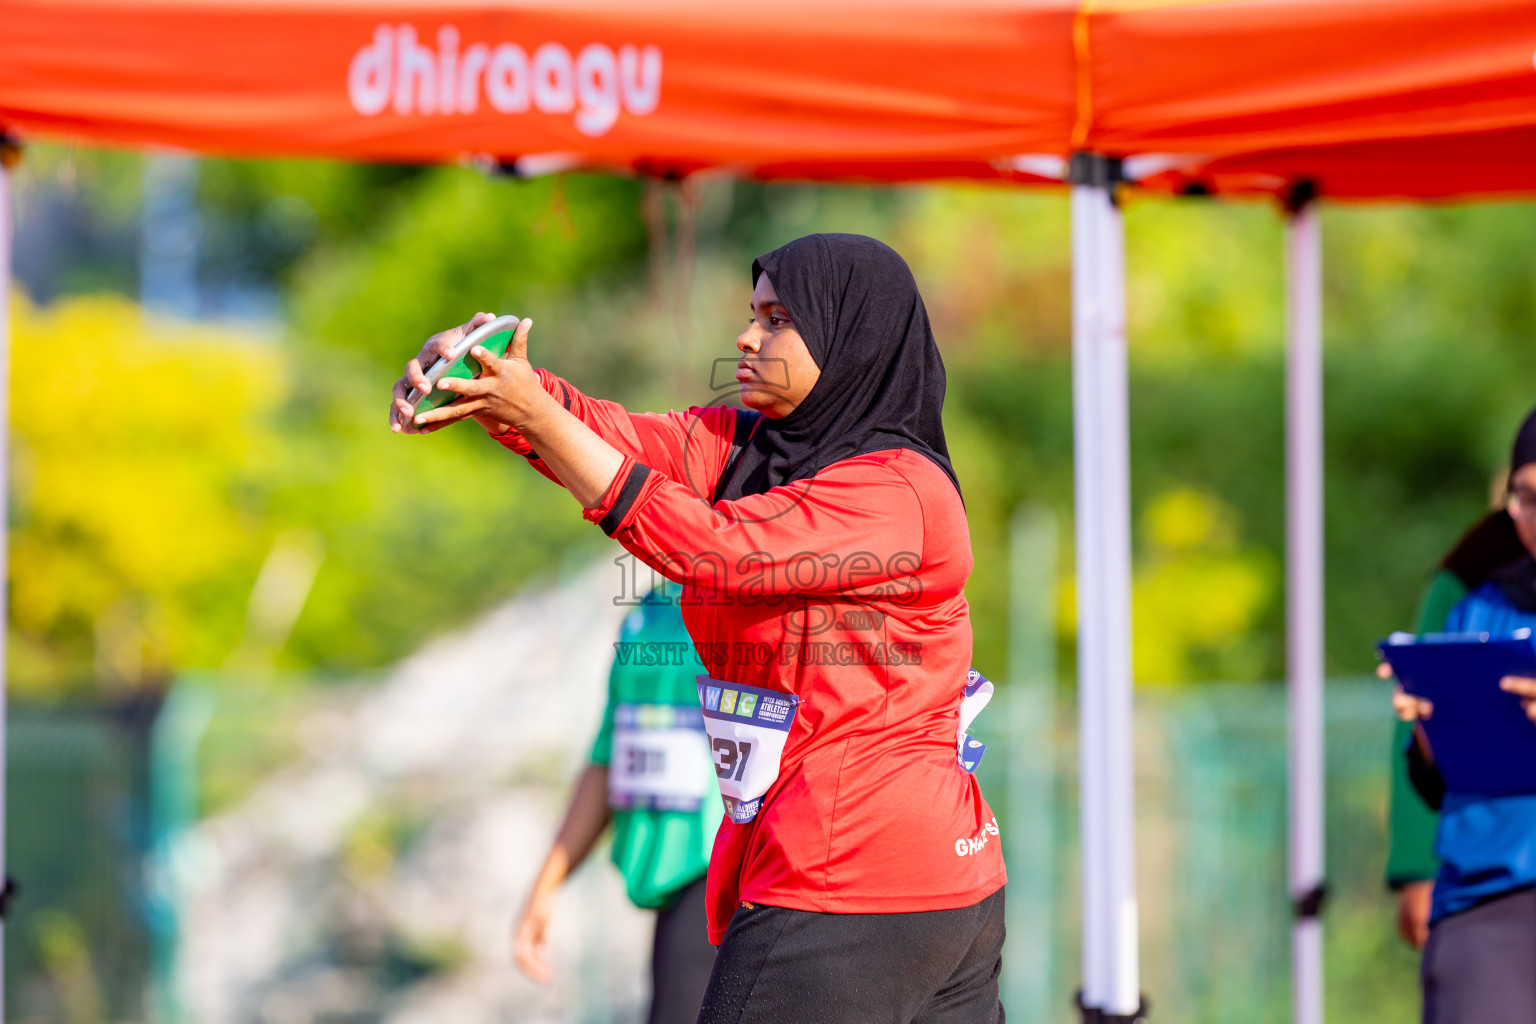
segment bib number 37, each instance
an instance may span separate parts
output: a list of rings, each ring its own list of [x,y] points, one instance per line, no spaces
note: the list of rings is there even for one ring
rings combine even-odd
[[[800,699],[788,693],[729,683],[699,675],[697,688],[717,778],[728,818],[739,825],[752,821],[761,808],[762,799],[779,774],[783,749]]]
[[[723,737],[712,741],[712,748],[714,752],[716,774],[719,779],[741,782],[750,758],[753,744],[746,740],[738,741]]]

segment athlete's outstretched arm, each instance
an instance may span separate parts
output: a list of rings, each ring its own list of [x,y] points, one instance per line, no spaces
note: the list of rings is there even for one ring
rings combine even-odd
[[[636,413],[615,402],[594,398],[547,370],[533,370],[542,390],[616,450],[680,481],[687,480],[702,492],[713,485],[727,457],[735,424],[735,410],[717,407],[665,413]],[[448,352],[465,334],[493,318],[489,313],[478,313],[468,323],[442,332],[429,339],[395,384],[390,411],[391,430],[412,434],[436,428],[416,426],[405,398],[412,386],[425,393],[428,385],[422,368]],[[471,414],[492,436],[510,450],[528,457],[533,467],[556,482],[564,484],[529,438],[508,421],[500,420],[484,409]],[[525,339],[531,321],[523,320],[514,336]],[[448,391],[458,390],[446,381],[437,386]],[[465,407],[466,399],[454,404]]]
[[[526,354],[531,320],[521,320],[505,358],[497,358],[480,346],[471,353],[483,366],[477,379],[444,378],[436,387],[462,396],[447,406],[413,418],[405,397],[411,386],[421,389],[427,384],[421,368],[457,343],[465,334],[491,318],[482,312],[467,323],[432,337],[395,385],[389,416],[393,432],[426,433],[471,417],[511,450],[529,457],[536,470],[570,490],[586,508],[595,507],[628,456],[687,484],[699,496],[710,492],[727,459],[736,422],[736,410],[715,407],[683,413],[635,414],[618,404],[590,398],[551,373],[531,367]]]
[[[470,353],[481,363],[482,372],[476,379],[443,378],[436,387],[462,396],[456,401],[405,421],[409,408],[400,394],[401,384],[396,383],[396,401],[390,413],[393,428],[428,433],[471,416],[489,429],[500,425],[500,434],[514,429],[533,445],[548,468],[584,507],[596,507],[624,464],[627,457],[592,430],[546,391],[527,357],[527,343],[532,320],[521,321],[504,358],[497,358],[485,348],[477,346]],[[473,329],[474,319],[465,328]]]
[[[548,984],[552,975],[545,959],[546,934],[558,889],[570,872],[583,862],[611,818],[607,794],[609,769],[605,765],[589,764],[579,777],[564,820],[540,870],[514,931],[514,954],[518,966],[534,980]]]

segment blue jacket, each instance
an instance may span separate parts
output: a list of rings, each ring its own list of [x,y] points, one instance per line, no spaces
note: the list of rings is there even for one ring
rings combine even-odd
[[[1536,795],[1481,796],[1454,792],[1445,793],[1436,840],[1436,852],[1442,862],[1433,891],[1431,921],[1461,912],[1489,899],[1518,890],[1536,887]],[[1497,583],[1485,583],[1455,606],[1446,621],[1446,632],[1485,632],[1504,635],[1520,628],[1536,628],[1536,613],[1523,611],[1510,603]],[[1536,725],[1533,725],[1532,747],[1536,747]]]

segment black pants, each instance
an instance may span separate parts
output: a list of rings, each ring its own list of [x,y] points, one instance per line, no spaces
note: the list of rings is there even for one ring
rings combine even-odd
[[[1001,889],[975,906],[951,910],[889,914],[827,914],[757,905],[738,908],[720,948],[698,1020],[702,1024],[1003,1024],[998,983],[1004,934],[1004,895]]]
[[[1421,968],[1424,1002],[1423,1024],[1523,1024],[1536,1021],[1536,890],[1525,890],[1500,897],[1440,920],[1431,929]]]
[[[648,1024],[692,1024],[696,1021],[716,954],[715,948],[709,943],[705,893],[705,879],[701,877],[682,891],[678,899],[670,906],[659,911],[656,922],[651,969],[652,979],[652,997]]]

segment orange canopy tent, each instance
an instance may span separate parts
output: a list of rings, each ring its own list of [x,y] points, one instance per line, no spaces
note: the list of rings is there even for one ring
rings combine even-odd
[[[1401,196],[1530,193],[1534,179],[1484,165],[1476,158],[1536,153],[1536,7],[1508,0],[1250,0],[1170,3],[1150,1],[1091,5],[1081,37],[1079,73],[1089,96],[1080,103],[1075,147],[1122,154],[1156,152],[1220,158],[1250,155],[1248,188],[1265,188],[1258,174],[1269,172],[1271,192],[1300,172],[1319,182],[1326,196]],[[1472,159],[1453,159],[1471,136],[1483,139]]]
[[[462,0],[0,0],[0,131],[110,145],[166,146],[206,153],[416,161],[488,157],[528,175],[586,165],[672,176],[712,167],[744,175],[848,181],[977,180],[1072,183],[1074,383],[1083,841],[1085,1018],[1132,1021],[1139,1010],[1130,751],[1130,553],[1122,236],[1116,192],[1123,182],[1176,193],[1255,193],[1285,196],[1288,208],[1288,623],[1292,703],[1291,884],[1300,911],[1293,941],[1297,1021],[1321,1020],[1322,731],[1321,322],[1317,224],[1309,196],[1438,198],[1536,194],[1536,5],[1526,0],[796,0],[753,5],[692,0]],[[7,246],[0,245],[0,282],[7,280]],[[0,173],[0,217],[9,213]]]
[[[586,164],[672,175],[717,166],[755,173],[880,179],[1013,176],[992,157],[1038,150],[1063,151],[1072,118],[1072,9],[1062,3],[788,3],[766,7],[687,1],[643,5],[611,0],[571,3],[237,2],[77,0],[2,0],[0,9],[0,126],[97,142],[164,145],[223,155],[311,154],[364,160],[445,161],[470,153],[529,162],[536,169]]]
[[[1271,192],[1303,172],[1331,196],[1528,193],[1532,183],[1494,160],[1528,154],[1536,124],[1536,9],[1521,0],[853,0],[788,0],[768,6],[683,0],[637,5],[622,0],[414,2],[391,0],[0,0],[0,126],[14,133],[239,155],[320,155],[361,160],[442,161],[480,153],[540,170],[585,164],[672,175],[715,166],[753,175],[896,181],[953,178],[1030,178],[1076,150],[1157,159],[1151,185],[1187,188],[1208,162],[1245,155],[1249,162],[1214,166],[1208,183]],[[1470,139],[1480,160],[1449,157]]]

